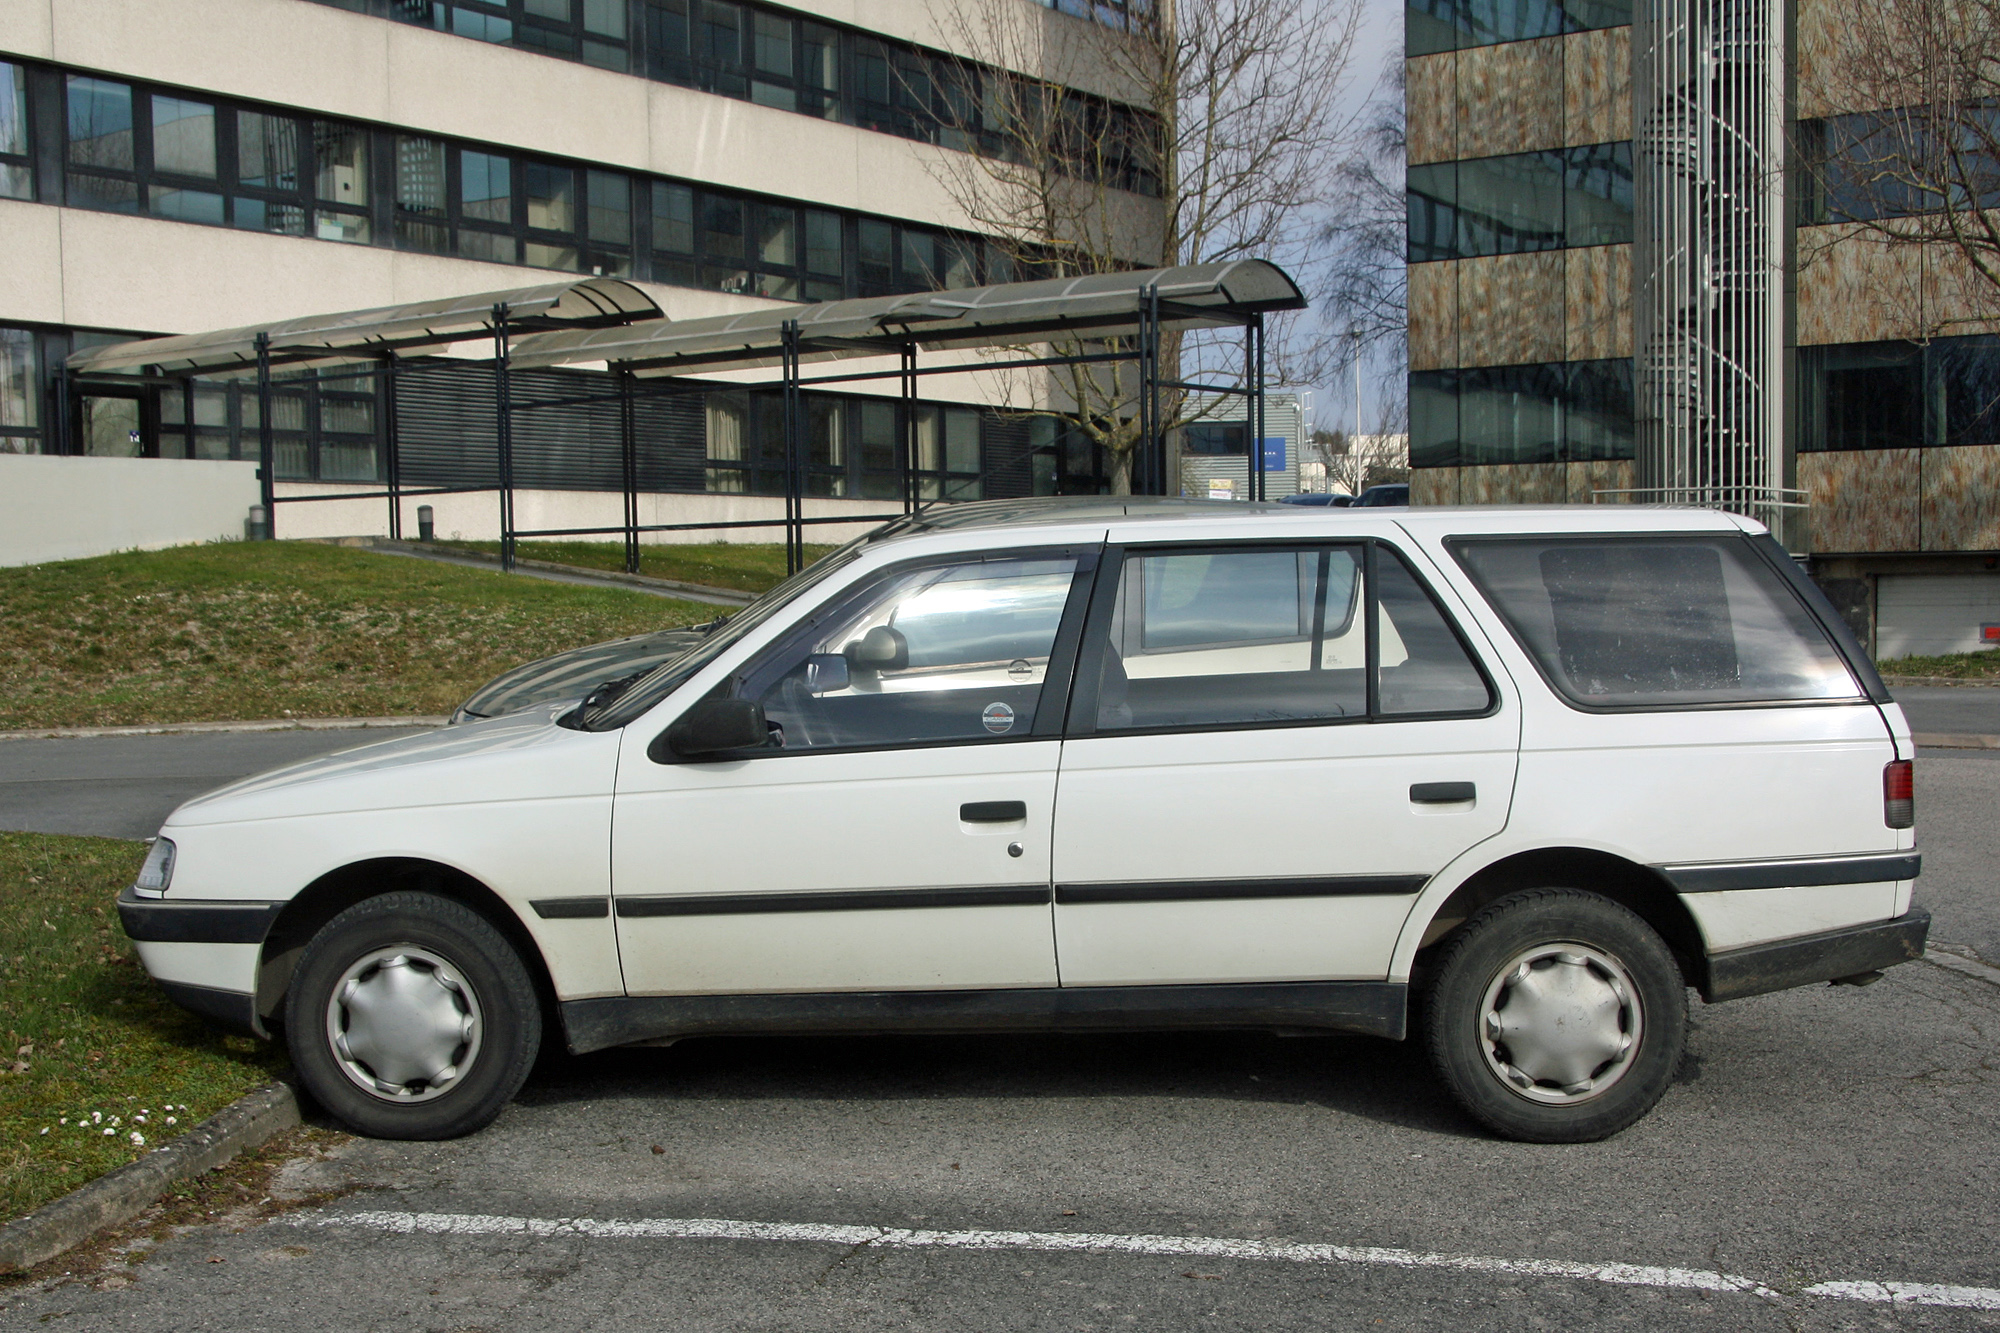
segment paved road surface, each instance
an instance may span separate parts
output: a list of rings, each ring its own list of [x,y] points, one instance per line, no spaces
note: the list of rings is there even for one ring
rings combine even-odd
[[[2000,735],[2000,687],[1911,687],[1892,687],[1892,693],[1904,709],[1914,732],[1928,733]]]
[[[151,838],[172,809],[191,797],[247,775],[296,760],[415,733],[409,730],[367,730],[180,734],[0,741],[0,830],[76,834],[126,838]]]

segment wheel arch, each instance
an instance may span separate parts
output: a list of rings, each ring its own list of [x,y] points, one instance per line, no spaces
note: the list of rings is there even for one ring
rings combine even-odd
[[[1663,938],[1688,984],[1699,987],[1706,979],[1706,946],[1698,924],[1669,881],[1656,869],[1600,848],[1557,846],[1513,852],[1478,869],[1455,887],[1427,914],[1414,913],[1398,948],[1399,962],[1407,959],[1412,983],[1417,981],[1429,952],[1456,927],[1485,905],[1515,891],[1543,887],[1567,887],[1598,893],[1636,913]]]
[[[534,981],[545,1019],[555,1013],[553,982],[538,942],[515,910],[495,891],[461,868],[424,858],[393,856],[359,860],[323,874],[287,902],[267,933],[260,951],[255,1002],[256,1021],[266,1036],[282,1027],[282,1006],[301,953],[315,934],[339,913],[363,901],[395,891],[421,891],[457,902],[485,918],[513,945]]]

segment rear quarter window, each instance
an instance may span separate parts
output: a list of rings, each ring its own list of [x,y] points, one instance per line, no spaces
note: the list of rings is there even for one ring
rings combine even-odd
[[[1841,656],[1782,576],[1743,537],[1699,536],[1460,538],[1447,544],[1553,688],[1574,705],[1589,709],[1651,709],[1692,706],[1861,699],[1863,694]]]

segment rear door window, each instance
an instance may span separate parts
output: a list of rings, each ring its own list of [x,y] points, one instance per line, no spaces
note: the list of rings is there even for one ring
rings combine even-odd
[[[1275,725],[1481,712],[1492,704],[1487,681],[1432,598],[1397,554],[1382,546],[1206,548],[1127,553],[1101,643],[1093,722],[1097,732]]]
[[[1832,642],[1777,571],[1740,536],[1704,536],[1456,539],[1448,545],[1552,685],[1571,703],[1584,708],[1622,709],[1859,699],[1862,692]]]

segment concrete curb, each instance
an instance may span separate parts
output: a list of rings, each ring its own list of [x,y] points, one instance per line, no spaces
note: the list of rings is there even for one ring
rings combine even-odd
[[[170,723],[119,727],[73,728],[58,727],[7,731],[0,731],[0,741],[77,738],[92,738],[189,733],[239,733],[302,730],[306,731],[411,728],[437,728],[448,724],[444,716],[425,716]]]
[[[1913,733],[1912,740],[1920,748],[2000,749],[2000,736],[1971,734]]]
[[[0,1272],[18,1271],[48,1260],[104,1229],[131,1220],[174,1184],[227,1161],[300,1123],[300,1110],[292,1087],[276,1082],[252,1092],[168,1144],[0,1228]]]
[[[1884,673],[1881,679],[1892,688],[1906,686],[1921,686],[1926,687],[1943,686],[1972,688],[2000,688],[2000,677],[1970,679],[1966,678],[1895,675]]]
[[[667,594],[680,594],[711,603],[741,606],[755,600],[756,594],[720,587],[615,571],[564,565],[558,563],[517,557],[516,568],[562,575],[580,582],[628,585]],[[385,551],[448,563],[475,563],[499,568],[501,562],[498,555],[452,548],[442,549],[411,542],[364,536],[340,538],[310,538],[301,540]]]
[[[1930,942],[1922,959],[1933,965],[1975,978],[2000,987],[2000,970],[1982,961],[1967,947]]]

